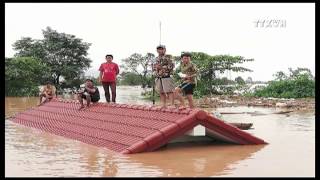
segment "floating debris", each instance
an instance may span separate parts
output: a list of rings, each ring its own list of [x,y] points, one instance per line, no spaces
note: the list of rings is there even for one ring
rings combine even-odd
[[[285,108],[293,110],[315,110],[315,99],[313,98],[305,98],[297,99],[289,98],[291,99],[281,98],[271,98],[273,97],[265,98],[248,97],[229,95],[230,96],[224,95],[220,95],[218,96],[207,96],[200,99],[196,100],[197,107],[204,108],[230,107],[239,106],[249,106],[268,107]]]

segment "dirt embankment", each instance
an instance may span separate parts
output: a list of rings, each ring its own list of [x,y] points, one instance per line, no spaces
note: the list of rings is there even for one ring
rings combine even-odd
[[[236,95],[230,96],[223,95],[221,96],[209,96],[194,100],[197,106],[197,107],[204,108],[215,108],[222,107],[243,106],[250,106],[271,107],[275,107],[282,108],[293,111],[304,110],[316,111],[315,110],[315,98],[305,98],[295,99],[273,98],[258,98],[252,97],[234,96]]]

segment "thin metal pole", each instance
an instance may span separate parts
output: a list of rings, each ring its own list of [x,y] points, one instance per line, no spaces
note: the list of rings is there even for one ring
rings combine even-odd
[[[153,87],[152,92],[152,102],[154,106],[155,104],[155,80],[153,75],[152,74],[153,85],[152,89]]]
[[[160,29],[160,39],[159,44],[161,44],[161,20],[160,22],[160,27],[159,25]]]
[[[152,58],[151,61],[151,65],[152,79],[153,83],[152,81],[152,104],[155,105],[155,78],[154,74],[153,70],[154,72],[153,65],[154,67],[154,62]]]

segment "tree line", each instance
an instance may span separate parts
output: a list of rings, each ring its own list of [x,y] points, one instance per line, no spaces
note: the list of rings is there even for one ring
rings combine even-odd
[[[5,92],[6,96],[37,96],[39,92],[38,86],[43,84],[47,81],[53,82],[59,92],[66,88],[72,88],[77,87],[86,80],[85,72],[90,66],[92,60],[87,57],[91,43],[85,42],[74,35],[58,32],[49,27],[42,31],[43,35],[43,39],[33,39],[29,37],[24,37],[14,43],[13,48],[16,52],[13,58],[5,58]],[[219,77],[218,74],[222,74],[226,72],[252,72],[253,70],[243,67],[243,63],[254,61],[253,59],[240,56],[222,55],[212,55],[202,52],[190,52],[192,55],[192,61],[199,69],[198,83],[194,95],[197,97],[222,93],[231,94],[237,89],[245,87],[247,83],[253,82],[251,77],[246,80],[239,76],[232,80],[225,77]],[[257,90],[255,93],[247,93],[248,96],[291,97],[314,97],[314,78],[309,69],[303,68],[299,68],[295,70],[289,68],[290,74],[288,75],[281,71],[275,74],[275,79],[269,82],[266,88]],[[118,85],[140,85],[143,87],[152,87],[154,81],[152,76],[151,65],[155,60],[156,55],[152,53],[147,53],[144,55],[138,53],[134,53],[126,58],[122,59],[121,72],[117,81]],[[178,75],[180,71],[180,56],[173,56],[176,68],[173,77],[175,82],[179,83],[180,79]],[[94,81],[97,85],[97,77],[91,77]],[[230,84],[234,86],[222,86]]]
[[[241,56],[221,55],[214,55],[214,56],[201,52],[190,52],[192,55],[192,62],[196,65],[199,70],[198,83],[195,92],[195,96],[199,96],[213,94],[218,94],[217,85],[238,84],[245,84],[245,80],[240,76],[234,79],[236,80],[231,80],[225,77],[218,78],[217,75],[219,73],[223,73],[227,71],[234,72],[249,72],[253,71],[240,65],[246,62],[253,61],[253,59],[248,59]],[[151,67],[151,63],[154,62],[155,55],[151,53],[147,53],[145,56],[135,53],[130,56],[122,60],[123,63],[121,67],[124,71],[120,75],[120,83],[127,85],[140,85],[143,87],[151,87],[153,82]],[[180,67],[180,56],[172,56],[176,66],[174,73],[173,78],[178,85],[180,80],[178,73],[181,72]],[[248,79],[252,81],[252,78]]]
[[[288,68],[289,72],[290,73],[286,73],[282,71],[279,71],[274,74],[275,79],[269,82],[268,81],[268,86],[264,87],[265,88],[258,89],[252,93],[251,93],[246,94],[246,96],[269,97],[284,98],[296,98],[315,97],[315,79],[310,70],[306,68],[299,68],[299,67],[296,69]]]

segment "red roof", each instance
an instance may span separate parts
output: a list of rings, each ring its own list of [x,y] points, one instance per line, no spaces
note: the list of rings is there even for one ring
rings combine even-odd
[[[67,100],[57,99],[38,107],[35,107],[20,113],[15,116],[12,121],[26,126],[36,128],[51,133],[80,141],[100,147],[105,147],[111,150],[122,153],[135,153],[147,151],[152,151],[167,143],[171,140],[182,135],[194,127],[199,124],[205,126],[209,134],[237,144],[266,144],[263,140],[211,116],[207,112],[197,109],[188,109],[181,110],[174,108],[168,108],[164,109],[155,106],[137,105],[98,103],[88,108],[79,111],[79,103],[73,100]]]

